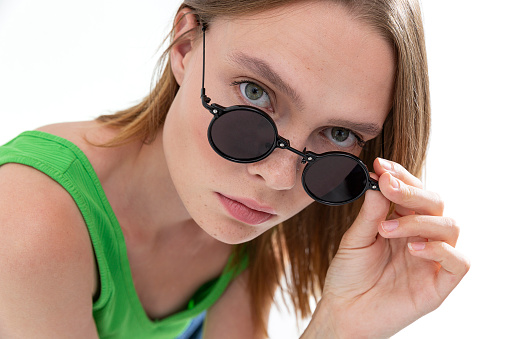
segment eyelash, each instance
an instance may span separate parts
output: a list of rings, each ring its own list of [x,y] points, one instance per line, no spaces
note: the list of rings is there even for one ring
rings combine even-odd
[[[349,129],[339,126],[328,126],[330,127],[323,128],[320,133],[323,137],[324,139],[328,140],[326,136],[324,135],[324,131],[325,131],[330,128],[342,128],[349,131],[354,136],[356,140],[357,147],[361,149],[363,149],[366,143],[362,137],[360,135],[353,131]],[[239,81],[234,81],[229,85],[234,87],[239,86],[243,84],[253,84],[259,87],[269,96],[271,104],[273,101],[273,99],[269,91],[266,91],[264,87],[253,81],[249,80],[237,80]],[[258,107],[259,109],[264,110],[262,107]],[[274,109],[270,109],[271,112]],[[338,147],[337,144],[336,147]]]
[[[356,133],[350,130],[350,132],[354,134],[355,138],[357,139],[357,143],[358,145],[361,149],[365,147],[366,142],[363,138]]]

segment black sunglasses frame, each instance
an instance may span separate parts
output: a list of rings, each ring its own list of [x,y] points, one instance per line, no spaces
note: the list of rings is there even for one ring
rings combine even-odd
[[[209,143],[215,152],[223,158],[236,163],[252,163],[260,161],[268,157],[277,148],[286,149],[302,157],[301,163],[306,164],[301,177],[302,184],[307,194],[316,201],[326,205],[336,206],[350,203],[358,199],[368,190],[380,191],[378,182],[370,177],[369,172],[365,164],[357,157],[349,153],[336,151],[334,152],[327,152],[318,154],[304,149],[302,152],[290,146],[290,141],[280,136],[275,123],[269,115],[257,108],[245,105],[237,105],[224,107],[215,103],[209,104],[211,99],[206,96],[204,83],[205,79],[205,37],[206,25],[202,23],[203,41],[203,62],[202,79],[201,98],[202,104],[213,116],[208,129],[208,139]],[[268,121],[274,130],[274,137],[272,145],[264,154],[257,157],[245,159],[238,159],[222,152],[217,146],[212,137],[212,127],[217,120],[222,116],[230,112],[239,110],[248,111],[260,115]],[[355,161],[363,171],[366,177],[366,183],[364,188],[358,195],[350,199],[339,202],[333,202],[322,199],[316,196],[309,190],[305,181],[305,176],[307,172],[315,162],[323,158],[332,156],[337,156],[349,158]]]

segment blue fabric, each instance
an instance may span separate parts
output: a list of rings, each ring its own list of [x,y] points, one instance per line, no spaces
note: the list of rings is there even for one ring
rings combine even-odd
[[[203,326],[206,315],[206,310],[199,315],[193,319],[191,321],[189,325],[185,331],[178,337],[175,339],[202,339],[203,333]]]

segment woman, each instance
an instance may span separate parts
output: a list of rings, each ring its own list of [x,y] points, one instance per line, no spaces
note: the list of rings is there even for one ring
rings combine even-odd
[[[468,261],[454,249],[459,229],[451,219],[442,216],[444,204],[436,194],[424,190],[419,180],[429,133],[429,102],[425,51],[418,3],[411,1],[185,1],[175,19],[172,41],[163,58],[167,63],[155,88],[138,106],[92,121],[47,126],[24,134],[0,149],[0,214],[1,240],[0,279],[0,337],[82,337],[127,338],[191,337],[199,335],[206,309],[203,338],[263,338],[273,295],[284,274],[296,308],[303,316],[310,315],[309,297],[321,298],[303,337],[388,337],[438,306],[467,272]],[[355,157],[343,153],[357,155],[372,169],[371,180]]]

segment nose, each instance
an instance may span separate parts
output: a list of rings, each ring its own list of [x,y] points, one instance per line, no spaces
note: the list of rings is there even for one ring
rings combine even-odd
[[[258,162],[248,164],[248,172],[252,175],[262,178],[267,186],[276,190],[291,190],[296,184],[301,165],[301,158],[297,155],[288,150],[277,148],[266,158]]]

